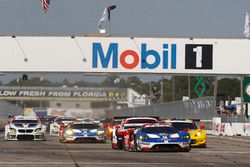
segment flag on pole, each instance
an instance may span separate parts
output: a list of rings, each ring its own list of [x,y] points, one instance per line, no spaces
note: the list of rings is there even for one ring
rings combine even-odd
[[[47,13],[49,8],[50,0],[41,0],[41,3],[42,7],[45,12],[46,13]]]
[[[99,21],[98,26],[100,30],[103,24],[103,22],[106,22],[107,20],[107,8],[105,8],[101,18]]]
[[[110,11],[116,8],[116,5],[111,5],[113,6],[109,6],[105,8],[101,18],[99,21],[98,26],[100,30],[104,22],[108,21],[106,20],[110,21],[111,18]]]
[[[250,20],[248,12],[246,12],[245,22],[244,31],[244,36],[248,38],[250,38]]]

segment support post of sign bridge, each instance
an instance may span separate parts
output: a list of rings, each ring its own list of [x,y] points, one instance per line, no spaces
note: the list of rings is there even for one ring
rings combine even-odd
[[[243,103],[243,82],[244,76],[241,76],[240,79],[240,90],[241,102],[240,113],[242,122],[246,121],[245,120],[245,117],[243,105],[244,101]]]
[[[172,90],[173,102],[175,101],[175,77],[176,76],[172,75]]]
[[[217,98],[218,84],[218,80],[217,76],[215,76],[214,87],[214,92],[213,93],[215,101],[215,107],[217,104]]]
[[[160,84],[161,84],[160,95],[160,102],[163,103],[164,101],[164,84],[163,86],[164,82],[163,83],[164,80],[163,75],[161,75],[161,79]]]
[[[190,75],[188,75],[188,96],[190,100],[191,98],[191,89],[190,86],[191,88],[190,83]]]

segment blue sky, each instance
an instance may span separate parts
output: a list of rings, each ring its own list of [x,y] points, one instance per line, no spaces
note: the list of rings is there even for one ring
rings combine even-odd
[[[51,2],[48,14],[46,14],[41,10],[40,0],[0,0],[0,33],[6,34],[27,35],[81,35],[85,33],[97,33],[97,24],[105,7],[111,5],[116,5],[117,7],[111,14],[111,33],[118,36],[123,35],[128,36],[132,35],[137,36],[175,36],[188,37],[192,36],[199,37],[243,37],[242,33],[244,24],[245,12],[250,10],[250,0],[51,0]]]
[[[111,5],[115,5],[118,7],[111,12],[111,34],[118,36],[147,36],[170,37],[191,37],[236,38],[242,38],[246,11],[250,12],[250,0],[52,0],[47,14],[44,13],[41,7],[40,0],[0,0],[0,34],[11,35],[61,35],[82,35],[86,33],[98,33],[97,26],[105,7]],[[0,78],[1,82],[6,82],[17,75],[13,74],[14,75],[2,76]],[[55,77],[59,80],[70,77],[74,80],[82,78],[80,77],[65,76],[60,76]]]

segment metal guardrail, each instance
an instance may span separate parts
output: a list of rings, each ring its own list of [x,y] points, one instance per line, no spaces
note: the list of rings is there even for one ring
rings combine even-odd
[[[232,123],[243,122],[250,123],[250,118],[244,115],[237,115],[232,114],[228,115],[222,115],[218,116],[221,117],[221,121],[224,123]]]
[[[188,101],[183,101],[169,102],[160,104],[156,104],[148,106],[139,107],[133,108],[128,108],[124,109],[107,111],[106,113],[108,118],[110,118],[114,116],[158,116],[162,119],[175,118],[195,119],[210,120],[217,115],[216,110],[216,106],[215,101],[213,97],[202,97],[202,98],[187,100]]]

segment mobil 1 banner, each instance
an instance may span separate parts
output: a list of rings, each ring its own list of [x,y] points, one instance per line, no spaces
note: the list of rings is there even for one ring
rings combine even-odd
[[[209,69],[213,69],[213,45],[205,44],[186,44],[185,47],[185,69],[203,69],[207,70]]]

